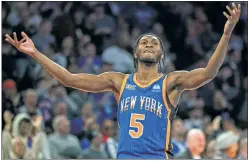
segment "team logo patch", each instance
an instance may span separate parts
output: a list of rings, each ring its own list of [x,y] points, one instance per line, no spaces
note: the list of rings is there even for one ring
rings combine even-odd
[[[156,90],[160,89],[160,85],[156,84],[153,86],[153,89],[157,89]]]
[[[152,92],[160,92],[161,90],[161,89],[160,85],[156,84],[155,84],[152,89]]]
[[[136,85],[134,85],[126,84],[126,87],[124,88],[131,90],[135,90]]]

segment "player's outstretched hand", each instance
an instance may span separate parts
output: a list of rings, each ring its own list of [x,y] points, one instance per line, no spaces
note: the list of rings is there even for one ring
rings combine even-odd
[[[10,36],[7,34],[4,36],[6,37],[5,40],[9,43],[16,47],[19,51],[27,54],[30,55],[34,54],[37,50],[34,45],[34,44],[30,38],[23,32],[21,34],[23,38],[19,41],[18,41],[16,33],[14,31],[13,36],[14,34],[14,39]]]
[[[234,4],[236,3],[232,3],[232,7],[231,8],[228,6],[226,6],[227,9],[229,13],[228,15],[226,12],[223,12],[223,13],[228,20],[227,21],[225,25],[224,30],[225,35],[230,36],[235,26],[239,20],[241,11],[241,6],[239,3],[238,7]]]

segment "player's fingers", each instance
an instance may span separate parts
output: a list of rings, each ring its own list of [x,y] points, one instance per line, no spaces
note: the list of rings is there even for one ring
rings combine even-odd
[[[237,7],[235,3],[232,3],[232,5],[233,9],[237,10]]]
[[[15,42],[11,40],[8,38],[5,39],[5,40],[12,45],[15,46]]]
[[[6,38],[5,41],[6,41],[12,45],[16,47],[15,41],[12,41],[8,38]]]
[[[229,12],[229,14],[233,15],[233,13],[234,13],[232,9],[227,5],[226,7]]]
[[[25,42],[21,45],[27,46],[28,44],[27,40],[26,42]]]
[[[21,32],[21,35],[25,38],[26,38],[27,41],[29,38],[25,32]]]
[[[239,13],[241,10],[241,5],[239,3],[238,8]]]
[[[236,13],[237,12],[239,16],[241,12],[241,5],[239,3],[238,6]]]
[[[14,40],[17,45],[18,43],[18,41],[17,36],[15,31],[14,34]]]
[[[223,12],[223,13],[227,19],[231,19],[231,17],[225,12]]]
[[[15,42],[8,34],[5,35],[6,38],[5,40],[7,41],[8,40],[9,43],[11,43],[13,45]],[[7,39],[7,40],[6,39]]]
[[[27,38],[22,38],[19,42],[19,44],[23,43],[26,39]]]

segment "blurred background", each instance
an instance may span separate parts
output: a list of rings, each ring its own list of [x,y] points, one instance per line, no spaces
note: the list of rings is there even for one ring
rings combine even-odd
[[[116,120],[117,103],[113,95],[109,92],[94,94],[64,87],[31,58],[19,52],[4,41],[4,34],[16,32],[20,40],[22,31],[26,32],[34,42],[38,50],[54,61],[73,73],[83,72],[97,74],[109,71],[116,71],[126,73],[133,73],[133,62],[132,51],[137,38],[141,33],[151,32],[159,35],[164,43],[166,55],[166,65],[162,71],[166,73],[176,70],[189,70],[205,66],[213,52],[222,34],[226,20],[222,13],[230,2],[2,2],[2,36],[3,40],[2,49],[2,159],[115,159],[118,145],[118,128]],[[247,107],[248,81],[247,77],[248,43],[248,7],[247,2],[240,2],[242,7],[241,17],[232,35],[225,60],[216,78],[200,89],[183,93],[180,101],[178,114],[172,125],[172,136],[173,152],[176,158],[187,159],[203,158],[210,159],[247,159],[247,130],[248,126]],[[199,129],[203,134],[194,130],[187,132],[193,129]]]

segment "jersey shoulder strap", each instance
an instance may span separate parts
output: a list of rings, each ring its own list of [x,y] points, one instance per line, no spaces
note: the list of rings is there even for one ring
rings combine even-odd
[[[122,82],[121,88],[119,94],[118,101],[117,99],[118,103],[120,99],[124,90],[125,86],[130,75],[131,74],[126,74]]]

